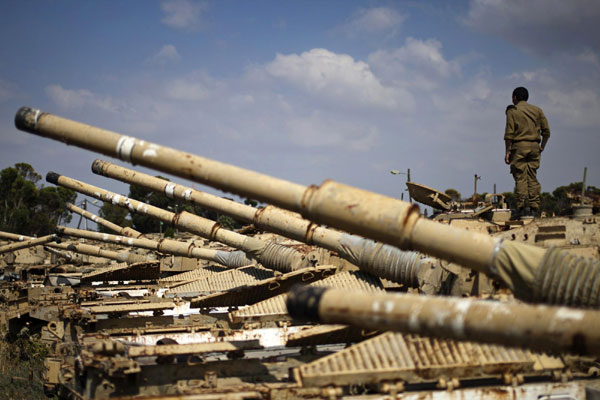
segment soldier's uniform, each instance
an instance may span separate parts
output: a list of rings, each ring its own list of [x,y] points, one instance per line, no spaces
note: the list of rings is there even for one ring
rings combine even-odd
[[[537,179],[537,170],[540,165],[540,141],[542,136],[551,136],[547,120],[541,108],[521,100],[515,105],[509,105],[506,110],[506,126],[504,140],[512,140],[510,152],[510,169],[515,181],[515,193],[517,197],[517,205],[520,209],[525,207],[526,200],[532,209],[539,209],[541,187]]]

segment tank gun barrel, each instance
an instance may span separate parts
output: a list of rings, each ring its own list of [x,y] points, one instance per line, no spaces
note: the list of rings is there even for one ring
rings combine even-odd
[[[164,194],[168,197],[189,201],[211,210],[226,214],[243,222],[252,223],[259,228],[309,244],[313,244],[336,252],[342,258],[375,275],[412,287],[419,287],[427,277],[433,276],[431,264],[423,262],[419,253],[403,251],[393,246],[380,244],[368,239],[324,227],[302,218],[299,214],[270,205],[259,209],[175,183],[133,170],[102,160],[95,160],[91,167],[94,173]],[[431,282],[439,288],[440,282]]]
[[[266,267],[285,272],[291,271],[309,266],[309,260],[297,250],[271,242],[264,241],[221,228],[218,223],[184,211],[177,214],[85,183],[50,171],[46,177],[48,182],[68,188],[89,196],[126,208],[133,212],[150,216],[158,219],[179,229],[197,234],[207,239],[220,242],[241,250],[248,254],[248,258],[241,258],[233,252],[229,253],[235,257],[230,261],[224,260],[221,253],[219,262],[223,261],[229,263],[223,265],[236,266],[252,264],[251,258],[256,259]]]
[[[8,232],[0,231],[0,238],[3,238],[16,241],[21,241],[34,239],[34,237],[31,237],[23,235]]]
[[[499,278],[520,298],[529,301],[592,307],[600,306],[600,297],[596,291],[590,289],[589,281],[598,282],[600,278],[600,262],[572,258],[563,251],[546,250],[532,246],[494,238],[489,235],[444,225],[420,217],[417,206],[396,199],[328,180],[317,186],[308,187],[156,144],[63,118],[28,107],[22,107],[15,116],[15,124],[18,129],[118,158],[124,161],[141,165],[227,191],[263,201],[300,214],[309,220],[353,233],[407,250],[416,250],[432,256],[447,260]]]
[[[42,245],[59,240],[57,235],[52,234],[46,236],[20,241],[2,246],[0,246],[0,255],[5,253],[27,248],[39,245]]]
[[[575,309],[564,307],[466,299],[453,297],[429,296],[410,294],[378,294],[302,285],[296,285],[288,294],[286,305],[289,313],[293,318],[329,324],[348,324],[366,329],[387,330],[444,338],[501,344],[511,346],[519,345],[526,348],[548,352],[600,356],[600,311]]]
[[[66,204],[67,209],[84,217],[85,218],[105,227],[110,230],[119,234],[120,235],[135,238],[139,238],[143,234],[129,227],[122,227],[96,215],[86,210],[80,208],[70,203]]]
[[[168,239],[164,239],[157,241],[145,238],[131,238],[115,235],[61,226],[57,226],[57,234],[117,244],[141,248],[178,256],[197,258],[211,261],[218,262],[218,250],[200,248],[196,247],[194,243],[186,243]]]
[[[82,243],[62,243],[57,245],[53,244],[47,245],[57,249],[72,251],[76,253],[99,257],[122,262],[132,263],[149,261],[145,257],[128,252],[118,252],[101,248],[97,246],[90,245]]]
[[[99,247],[81,243],[56,243],[46,242],[45,247],[55,248],[54,249],[71,251],[75,253],[105,258],[122,262],[131,262],[129,263],[144,261],[148,261],[144,258],[128,252],[119,252],[103,249]],[[7,239],[17,240],[21,242],[28,241],[36,239],[32,237],[5,232],[0,232],[0,237],[9,238]]]

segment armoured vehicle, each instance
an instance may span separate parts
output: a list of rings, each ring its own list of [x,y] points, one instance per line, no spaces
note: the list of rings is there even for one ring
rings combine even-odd
[[[56,174],[49,174],[52,183],[78,186],[87,194],[136,210],[146,208],[162,219],[203,237],[189,239],[186,255],[191,255],[189,242],[202,251],[242,249],[253,263],[233,268],[213,258],[187,272],[175,273],[161,270],[158,259],[96,267],[73,265],[79,280],[69,280],[68,268],[38,287],[28,288],[29,282],[11,282],[6,288],[3,305],[14,329],[24,316],[46,323],[40,334],[53,351],[46,361],[45,385],[47,392],[66,398],[254,398],[286,399],[329,398],[554,398],[558,395],[574,398],[594,397],[598,383],[598,268],[597,237],[589,237],[594,216],[582,221],[576,233],[535,222],[512,229],[495,231],[458,228],[455,220],[440,222],[421,218],[415,205],[330,181],[318,186],[306,187],[33,110],[21,108],[16,117],[16,127],[270,203],[265,209],[249,209],[233,203],[213,207],[228,207],[236,218],[292,239],[271,234],[241,235],[184,214],[176,215]],[[344,263],[332,263],[345,235],[370,241],[375,247],[414,252],[407,265],[429,265],[441,283],[432,290],[422,288],[435,280],[402,278],[393,286],[382,279],[387,265],[352,255],[351,245],[338,254]],[[317,254],[304,268],[277,268],[252,253],[247,243],[284,245],[302,255]],[[184,196],[189,188],[157,181],[147,183],[171,196]],[[168,242],[161,237],[130,242],[155,252]],[[424,293],[470,294],[487,300],[432,296]],[[475,288],[484,275],[489,281],[490,293]],[[103,173],[117,168],[97,161],[93,168]],[[62,229],[62,233],[86,235],[86,241],[99,236]],[[463,282],[447,289],[449,275]],[[302,288],[286,293],[291,284],[304,282]],[[587,246],[589,253],[574,253],[577,247]]]

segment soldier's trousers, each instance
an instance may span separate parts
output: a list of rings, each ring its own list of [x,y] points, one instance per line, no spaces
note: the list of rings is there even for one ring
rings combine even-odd
[[[541,186],[537,179],[537,170],[540,165],[540,155],[539,144],[536,142],[513,142],[511,147],[510,162],[510,169],[515,181],[515,193],[517,197],[517,208],[524,208],[527,202],[532,209],[539,209],[540,203],[540,196]]]

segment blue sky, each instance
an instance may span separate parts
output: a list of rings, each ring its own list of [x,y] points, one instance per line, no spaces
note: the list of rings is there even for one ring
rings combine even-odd
[[[514,183],[503,160],[504,111],[514,87],[522,85],[530,89],[530,102],[543,107],[553,131],[538,174],[544,191],[551,191],[557,186],[581,180],[584,166],[588,166],[588,183],[600,187],[600,27],[600,2],[589,0],[514,0],[430,1],[195,1],[189,0],[125,1],[3,1],[0,23],[0,168],[22,161],[31,163],[41,175],[50,170],[125,194],[127,186],[92,174],[89,166],[99,155],[17,131],[12,123],[16,109],[24,105],[304,184],[317,184],[328,178],[395,197],[402,193],[404,177],[391,175],[390,169],[411,170],[412,180],[442,190],[455,187],[467,198],[472,192],[474,174],[481,175],[480,191],[511,191]]]

